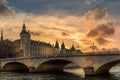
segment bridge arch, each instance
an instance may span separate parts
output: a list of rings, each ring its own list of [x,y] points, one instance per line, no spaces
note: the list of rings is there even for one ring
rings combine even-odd
[[[96,75],[100,74],[104,75],[102,74],[110,74],[110,72],[109,72],[111,68],[120,63],[120,60],[115,60],[117,61],[113,61],[105,64],[99,67],[95,72]]]
[[[23,63],[17,62],[8,62],[10,63],[6,63],[2,68],[2,71],[9,71],[9,72],[14,71],[17,72],[15,71],[23,72],[21,71],[28,72],[29,72],[29,68]]]
[[[73,62],[68,60],[56,59],[51,59],[53,60],[48,60],[39,65],[38,66],[36,70],[36,72],[50,71],[63,71],[64,67],[69,64],[72,63],[76,64]]]

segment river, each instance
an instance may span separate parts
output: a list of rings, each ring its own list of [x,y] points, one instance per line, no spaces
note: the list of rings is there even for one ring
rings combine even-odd
[[[110,71],[112,75],[108,76],[84,76],[82,69],[67,69],[63,70],[66,72],[62,73],[23,73],[25,72],[21,73],[15,72],[17,73],[13,72],[0,72],[0,80],[120,80],[120,66],[115,66],[117,67],[112,68]]]

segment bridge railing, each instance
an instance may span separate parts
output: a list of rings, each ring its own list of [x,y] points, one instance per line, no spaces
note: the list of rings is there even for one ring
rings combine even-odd
[[[40,56],[36,57],[20,57],[12,58],[8,58],[0,59],[0,61],[7,60],[7,61],[13,59],[11,60],[16,60],[14,61],[19,60],[23,59],[21,60],[26,59],[34,59],[45,58],[43,59],[48,58],[71,58],[69,57],[73,58],[80,57],[84,57],[97,56],[115,56],[113,55],[118,56],[120,56],[120,54],[82,54],[80,55],[67,56],[58,56],[54,57],[56,56],[43,57]]]
[[[103,51],[99,52],[93,52],[95,53],[91,52],[86,52],[82,54],[66,55],[61,55],[53,56],[55,55],[47,56],[26,56],[20,57],[6,58],[0,59],[1,60],[2,60],[6,59],[4,60],[15,59],[13,60],[18,59],[24,59],[37,58],[54,58],[67,57],[78,57],[91,56],[107,56],[116,55],[120,55],[120,51]]]
[[[85,52],[85,54],[120,54],[120,51],[99,51],[97,52]]]

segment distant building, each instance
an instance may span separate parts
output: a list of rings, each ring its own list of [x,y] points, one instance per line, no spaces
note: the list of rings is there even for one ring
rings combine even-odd
[[[18,39],[13,42],[11,42],[13,45],[13,55],[14,53],[16,57],[32,57],[32,56],[36,57],[40,56],[38,57],[45,57],[56,56],[54,57],[59,56],[67,56],[78,55],[82,53],[81,51],[77,50],[76,51],[74,45],[71,45],[73,46],[69,49],[66,49],[65,46],[64,42],[62,42],[61,47],[61,49],[58,42],[59,41],[56,41],[55,46],[54,46],[49,43],[39,41],[31,40],[31,35],[29,30],[27,31],[25,23],[23,23],[22,30],[20,33],[20,39]],[[3,32],[1,32],[1,41],[3,41]]]
[[[17,56],[15,55],[17,54],[14,54],[13,50],[14,52],[13,42],[7,39],[5,41],[3,38],[3,31],[1,31],[1,35],[0,46],[0,58],[8,58],[9,56],[9,58]]]

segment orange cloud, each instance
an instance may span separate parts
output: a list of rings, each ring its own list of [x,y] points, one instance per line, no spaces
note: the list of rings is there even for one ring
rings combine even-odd
[[[103,46],[99,44],[102,43],[109,41],[110,40],[111,40],[110,44],[113,44],[114,44],[113,48],[114,46],[115,48],[115,44],[111,41],[114,39],[119,35],[115,35],[117,36],[113,38],[110,38],[113,36],[108,36],[114,34],[115,34],[113,29],[115,28],[108,27],[108,24],[107,23],[110,22],[111,20],[111,16],[109,19],[109,15],[106,19],[106,12],[103,8],[103,10],[96,9],[94,10],[89,11],[82,16],[76,16],[66,15],[63,17],[58,17],[61,13],[54,15],[37,15],[25,13],[24,12],[14,13],[14,17],[7,17],[7,19],[3,17],[1,18],[0,23],[0,29],[3,29],[4,31],[4,33],[5,39],[9,39],[14,40],[18,38],[19,38],[19,34],[21,30],[23,22],[23,19],[25,19],[26,23],[27,29],[31,31],[32,37],[30,38],[37,40],[49,42],[51,42],[53,45],[56,39],[59,40],[60,44],[63,40],[68,48],[69,47],[73,44],[75,44],[75,46],[79,49],[81,49],[85,51],[89,50],[85,48],[91,48],[88,46],[92,46],[92,42],[100,43],[95,46],[101,46],[101,47]],[[95,37],[90,36],[91,34],[99,37]],[[101,29],[100,25],[104,26]],[[118,39],[115,41],[119,41],[120,39],[116,38]],[[109,47],[109,44],[105,46]],[[111,31],[112,29],[112,33],[110,33]],[[87,34],[88,36],[85,35]],[[118,23],[117,25],[119,25]],[[117,43],[119,42],[115,42]]]

